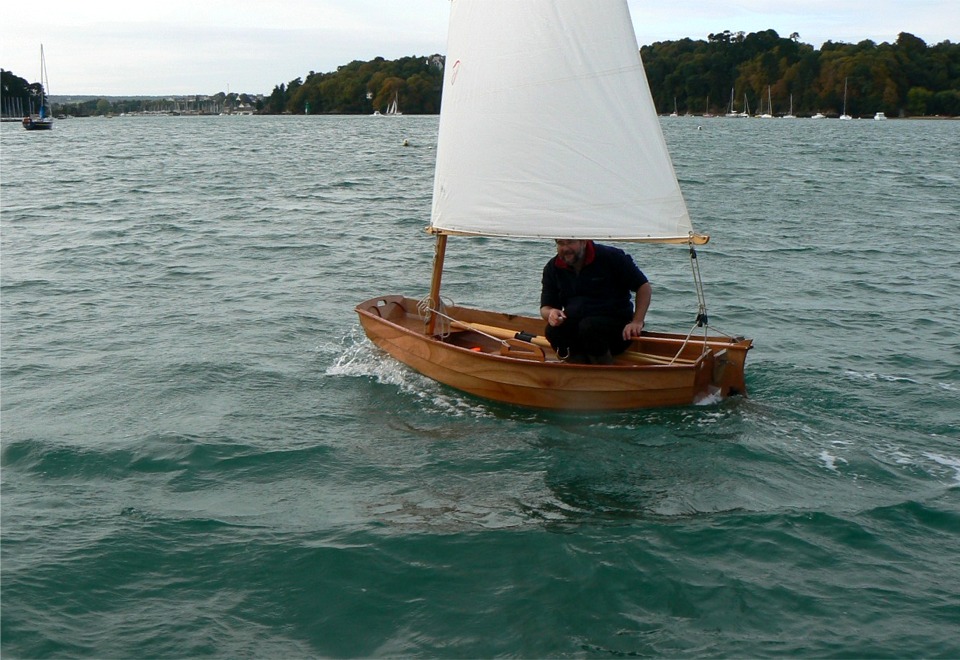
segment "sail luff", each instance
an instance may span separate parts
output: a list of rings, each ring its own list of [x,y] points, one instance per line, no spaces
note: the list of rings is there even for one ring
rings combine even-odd
[[[627,4],[622,0],[524,0],[456,0],[452,1],[431,226],[437,231],[502,236],[628,239],[686,236],[693,230],[666,147],[641,62]]]

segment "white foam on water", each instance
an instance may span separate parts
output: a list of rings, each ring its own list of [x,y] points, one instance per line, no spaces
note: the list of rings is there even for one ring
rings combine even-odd
[[[714,405],[722,402],[723,400],[720,389],[712,386],[710,386],[708,393],[702,397],[694,401],[694,404],[698,406],[703,406]]]
[[[960,485],[960,458],[950,457],[928,452],[924,452],[924,456],[942,466],[955,470],[953,483],[956,485]]]
[[[391,358],[371,344],[367,343],[354,343],[338,347],[339,352],[332,365],[328,367],[325,373],[330,376],[371,377],[382,383],[404,386],[410,372],[399,363]]]
[[[482,405],[458,394],[396,360],[370,342],[355,328],[352,333],[344,338],[340,343],[326,348],[336,353],[334,361],[326,370],[325,375],[343,377],[367,377],[375,379],[378,383],[396,386],[403,393],[418,398],[431,409],[448,416],[486,417],[491,415]]]
[[[919,381],[907,377],[895,376],[873,372],[860,372],[852,370],[846,370],[843,375],[853,379],[872,381],[895,382],[904,382],[914,384],[919,384]]]
[[[894,449],[896,450],[891,451],[889,455],[898,465],[911,465],[915,463],[915,459],[905,452],[899,449]]]
[[[836,472],[838,471],[837,464],[838,461],[844,464],[848,464],[847,460],[841,457],[835,456],[825,450],[820,452],[819,457],[827,469]]]

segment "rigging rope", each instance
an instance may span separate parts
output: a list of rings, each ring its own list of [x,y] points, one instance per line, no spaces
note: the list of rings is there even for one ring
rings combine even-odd
[[[451,322],[461,323],[465,325],[469,325],[471,330],[477,333],[500,343],[501,345],[509,347],[509,343],[502,338],[488,333],[468,323],[459,320],[439,310],[430,307],[429,295],[419,301],[417,307],[419,316],[426,321],[429,314],[436,314],[442,321],[438,321],[437,326],[437,334],[445,339],[450,333],[450,326]],[[445,304],[444,300],[441,298],[438,306],[442,309],[453,305],[452,301],[449,301],[449,305]]]
[[[697,254],[691,242],[689,247],[691,266],[695,283],[698,301],[698,311],[694,326],[689,331],[676,355],[671,360],[670,364],[677,360],[689,341],[691,336],[698,327],[703,327],[703,353],[708,351],[707,343],[709,332],[709,320],[707,312],[704,292]],[[727,337],[733,339],[733,336],[714,327],[714,331]]]
[[[418,315],[425,325],[429,323],[431,314],[436,314],[438,319],[435,324],[434,328],[437,335],[442,338],[448,337],[450,333],[450,325],[448,321],[451,318],[441,311],[446,308],[447,304],[442,297],[438,299],[438,304],[439,310],[435,310],[431,306],[430,296],[428,295],[418,301],[417,306]],[[448,301],[451,306],[453,301]]]
[[[694,331],[699,327],[703,328],[704,343],[702,352],[707,352],[708,348],[706,343],[708,335],[708,329],[709,323],[705,299],[697,254],[692,242],[689,245],[689,256],[695,284],[698,301],[698,311],[694,326],[691,328],[677,352],[671,360],[669,364],[673,364],[680,356],[687,345]]]
[[[698,314],[696,320],[696,327],[704,327],[704,336],[706,339],[707,333],[707,328],[709,324],[704,293],[698,260],[696,251],[691,243],[689,247],[690,260],[694,278],[698,300]]]

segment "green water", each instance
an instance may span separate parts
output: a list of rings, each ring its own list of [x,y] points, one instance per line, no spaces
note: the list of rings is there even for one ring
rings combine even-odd
[[[550,415],[481,402],[421,378],[371,347],[360,331],[352,306],[376,294],[426,294],[433,241],[422,231],[429,218],[436,117],[241,117],[69,120],[42,134],[2,124],[0,319],[2,498],[0,649],[5,657],[579,657],[642,656],[665,657],[956,657],[960,647],[960,346],[956,326],[960,297],[960,122],[663,119],[663,126],[696,228],[713,238],[699,253],[711,321],[718,329],[755,338],[746,369],[750,396],[701,406],[597,416]],[[451,238],[443,292],[458,303],[535,314],[540,270],[553,247],[539,242]],[[654,284],[649,328],[688,331],[697,311],[684,249],[625,245]]]

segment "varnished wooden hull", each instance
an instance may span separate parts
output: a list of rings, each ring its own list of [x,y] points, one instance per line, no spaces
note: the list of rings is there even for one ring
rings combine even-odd
[[[651,332],[635,342],[614,365],[584,365],[561,362],[550,349],[526,351],[524,342],[511,341],[509,348],[482,328],[495,328],[540,335],[545,323],[540,319],[458,307],[447,308],[447,313],[465,324],[443,337],[426,335],[424,322],[417,313],[415,301],[396,294],[367,300],[356,307],[363,328],[369,339],[396,359],[434,380],[479,397],[530,408],[572,411],[610,411],[694,404],[712,396],[745,395],[744,362],[752,340],[716,337],[692,339],[684,346],[684,335]],[[679,360],[669,363],[677,355]]]

